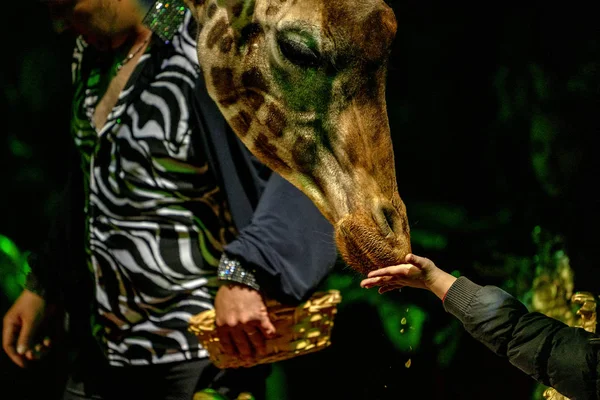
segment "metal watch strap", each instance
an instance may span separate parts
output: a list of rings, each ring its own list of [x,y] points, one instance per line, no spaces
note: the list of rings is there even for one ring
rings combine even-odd
[[[230,258],[224,253],[223,253],[220,259],[218,270],[218,279],[225,281],[229,281],[239,283],[250,287],[256,290],[260,290],[260,287],[257,282],[255,276],[255,272],[245,268],[242,265],[238,260]]]
[[[163,41],[170,41],[178,30],[184,18],[185,14],[187,8],[182,0],[165,0],[161,1],[143,0],[142,3],[145,7],[149,7],[148,11],[142,22],[146,26],[159,36]]]

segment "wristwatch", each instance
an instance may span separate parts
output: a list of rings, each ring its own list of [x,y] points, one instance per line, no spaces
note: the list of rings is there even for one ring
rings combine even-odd
[[[150,29],[164,41],[170,41],[178,30],[185,16],[186,8],[183,0],[136,0],[145,16],[143,20],[143,24]]]
[[[255,271],[245,267],[235,258],[230,258],[227,254],[223,253],[218,266],[218,276],[219,280],[239,283],[247,286],[255,290],[260,290],[260,287],[256,280]]]

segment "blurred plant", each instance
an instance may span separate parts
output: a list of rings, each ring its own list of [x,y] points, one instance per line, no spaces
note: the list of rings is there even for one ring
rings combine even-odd
[[[449,324],[437,332],[433,337],[434,344],[438,346],[438,355],[437,360],[440,367],[444,368],[449,366],[459,347],[460,339],[464,333],[464,329],[460,322],[456,319],[452,319]]]
[[[548,316],[561,321],[570,326],[580,327],[591,332],[596,332],[596,299],[592,293],[584,292],[574,292],[574,274],[571,268],[569,258],[565,251],[564,239],[559,235],[553,234],[543,230],[538,225],[533,232],[533,239],[537,246],[537,253],[534,258],[535,272],[529,305],[530,310],[540,312]],[[569,400],[554,389],[539,385],[542,389],[538,388],[535,393],[537,397],[549,400]]]
[[[6,236],[0,235],[0,280],[3,291],[12,304],[20,294],[25,283],[25,279],[26,275],[29,270],[29,266],[27,262],[27,254],[20,251],[15,243]]]
[[[533,239],[537,247],[537,253],[534,257],[535,269],[535,276],[533,281],[531,301],[528,305],[532,311],[538,311],[568,324],[571,322],[572,314],[569,304],[574,289],[574,275],[570,265],[570,261],[564,249],[564,239],[559,235],[554,235],[543,230],[538,225],[533,232]]]
[[[205,389],[195,393],[192,400],[230,400],[225,396],[211,389]],[[238,394],[240,395],[234,400],[253,400],[256,398],[249,393],[244,393]]]
[[[423,332],[423,327],[426,320],[426,313],[422,307],[393,296],[382,296],[375,290],[365,290],[360,287],[352,272],[346,272],[342,270],[331,273],[325,283],[326,289],[339,289],[343,299],[338,308],[341,310],[357,302],[364,302],[372,306],[377,312],[383,324],[384,331],[388,340],[401,352],[417,351],[420,345]]]

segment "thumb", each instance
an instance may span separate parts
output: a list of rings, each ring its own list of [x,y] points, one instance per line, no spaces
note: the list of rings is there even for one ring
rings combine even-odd
[[[432,263],[426,258],[417,256],[411,253],[408,253],[405,258],[406,262],[411,264],[420,269],[424,269],[428,267],[428,263]]]
[[[275,327],[270,320],[268,316],[269,315],[264,315],[261,320],[260,324],[260,328],[263,334],[266,338],[270,338],[274,336],[276,332],[276,328]]]

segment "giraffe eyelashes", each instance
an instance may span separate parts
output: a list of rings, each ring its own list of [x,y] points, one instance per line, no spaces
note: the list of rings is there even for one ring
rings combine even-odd
[[[296,32],[284,31],[277,32],[277,43],[282,55],[290,62],[298,67],[307,68],[317,68],[323,64],[323,58],[318,49],[317,48],[316,41],[312,38],[306,38]]]

